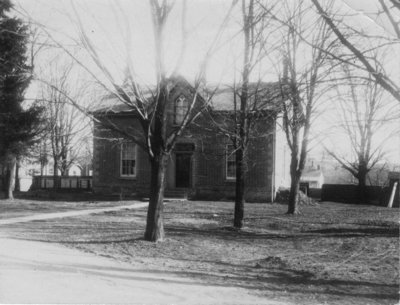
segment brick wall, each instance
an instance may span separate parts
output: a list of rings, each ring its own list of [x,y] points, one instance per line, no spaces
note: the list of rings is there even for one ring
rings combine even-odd
[[[111,194],[127,194],[136,193],[137,189],[137,178],[129,178],[121,177],[120,169],[121,145],[123,138],[119,135],[108,130],[98,123],[95,123],[93,146],[94,144],[93,155],[93,190],[98,193]],[[124,117],[113,118],[113,122],[124,126],[138,128],[135,122],[132,118]],[[138,154],[137,158],[138,166],[137,171],[143,170],[140,165],[146,166],[143,161],[144,152],[138,150]],[[137,172],[137,177],[139,176]]]
[[[226,145],[231,143],[227,137],[219,133],[207,123],[207,118],[198,121],[196,125],[190,127],[187,133],[196,139],[195,166],[194,191],[196,198],[219,199],[233,199],[235,195],[235,181],[226,179],[226,157],[225,153]],[[257,136],[252,137],[249,144],[246,192],[246,201],[271,201],[272,191],[273,167],[273,138],[272,131],[273,121],[265,120],[260,120],[257,132]]]
[[[225,151],[226,145],[231,143],[227,137],[219,133],[210,124],[206,116],[201,116],[183,133],[178,142],[187,143],[193,143],[195,148],[193,152],[191,168],[192,172],[190,191],[194,198],[221,199],[233,199],[235,194],[235,182],[226,178],[226,160]],[[137,168],[136,178],[122,178],[120,174],[120,145],[124,139],[120,136],[103,127],[99,123],[95,123],[94,142],[94,149],[93,188],[95,192],[125,194],[136,193],[147,197],[149,191],[150,175],[150,166],[147,154],[139,148],[137,152]],[[248,163],[246,197],[246,201],[253,201],[266,202],[271,201],[273,190],[273,128],[274,121],[270,118],[260,119],[251,137],[248,154]],[[116,125],[124,127],[127,132],[140,132],[141,128],[132,115],[115,115],[108,117]],[[167,188],[175,187],[171,181],[174,176],[174,154],[172,154],[167,174],[168,179]]]

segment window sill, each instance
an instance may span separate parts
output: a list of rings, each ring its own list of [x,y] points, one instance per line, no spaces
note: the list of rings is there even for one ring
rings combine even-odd
[[[128,180],[135,180],[138,178],[135,176],[120,176],[119,179]]]

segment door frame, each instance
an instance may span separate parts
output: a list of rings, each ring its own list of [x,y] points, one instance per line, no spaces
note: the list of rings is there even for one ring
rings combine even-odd
[[[175,183],[174,187],[177,188],[191,188],[192,186],[192,182],[193,168],[192,163],[193,165],[192,159],[193,161],[193,153],[191,152],[186,151],[186,152],[181,151],[177,151],[176,153],[175,151],[175,166],[174,171]],[[188,177],[189,183],[188,181],[188,186],[176,186],[178,185],[177,172],[177,166],[178,160],[177,156],[179,155],[184,155],[189,156],[189,160]]]

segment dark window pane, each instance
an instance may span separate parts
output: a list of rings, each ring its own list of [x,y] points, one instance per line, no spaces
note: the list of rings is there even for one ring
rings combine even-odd
[[[121,175],[124,176],[135,176],[136,155],[136,145],[133,143],[123,143],[121,146]]]

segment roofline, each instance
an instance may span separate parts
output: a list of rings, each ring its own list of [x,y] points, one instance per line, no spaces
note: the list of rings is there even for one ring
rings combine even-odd
[[[117,112],[113,111],[100,111],[98,110],[96,111],[88,112],[95,117],[99,117],[118,116],[129,116],[133,117],[138,116],[137,112],[133,110],[131,111],[121,111]]]

